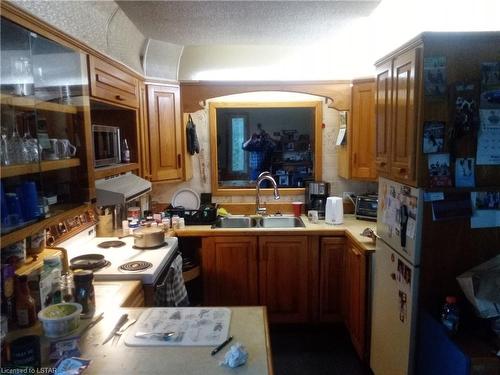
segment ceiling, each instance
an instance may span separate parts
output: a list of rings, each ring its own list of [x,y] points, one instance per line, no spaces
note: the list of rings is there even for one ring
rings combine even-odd
[[[120,7],[146,38],[187,46],[194,45],[301,45],[313,43],[327,36],[332,39],[346,31],[352,23],[361,18],[368,17],[379,4],[381,0],[324,1],[255,1],[242,0],[238,1],[117,1]]]

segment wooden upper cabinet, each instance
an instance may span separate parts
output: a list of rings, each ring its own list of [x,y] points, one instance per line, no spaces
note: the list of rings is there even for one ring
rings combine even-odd
[[[247,237],[239,236],[231,237],[211,237],[203,238],[201,258],[204,298],[204,305],[213,306],[258,305],[257,272],[257,237],[251,236]]]
[[[344,263],[345,241],[345,237],[327,237],[321,239],[320,258],[320,295],[319,299],[320,315],[320,320],[324,322],[337,321],[341,321],[342,317],[343,294],[342,290],[344,270]]]
[[[351,140],[352,144],[351,153],[352,157],[351,162],[351,177],[354,179],[364,179],[375,180],[377,176],[375,168],[375,136],[376,132],[375,125],[374,93],[375,85],[373,81],[367,82],[354,82],[352,90],[352,123]]]
[[[391,127],[391,113],[392,85],[392,59],[377,66],[375,96],[375,119],[376,129],[375,158],[376,168],[379,174],[388,175],[390,171],[389,161],[390,157]]]
[[[119,104],[137,108],[139,107],[139,83],[138,79],[114,66],[89,54],[89,65],[90,87],[91,96]]]
[[[417,103],[418,99],[416,85],[416,69],[420,49],[416,48],[395,57],[393,65],[393,89],[392,122],[391,126],[392,130],[391,158],[390,162],[391,176],[395,179],[415,185],[416,179],[415,171],[416,149]]]
[[[261,236],[259,240],[259,304],[266,305],[269,317],[272,322],[308,322],[310,301],[308,290],[311,285],[310,278],[310,263],[311,259],[307,236]]]
[[[179,86],[147,85],[147,92],[149,132],[149,156],[151,181],[169,181],[181,180],[183,177],[183,163],[184,159],[183,144],[183,129],[181,121],[179,89]]]

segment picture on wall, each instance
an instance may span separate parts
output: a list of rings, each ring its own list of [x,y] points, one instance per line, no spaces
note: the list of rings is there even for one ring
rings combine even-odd
[[[457,158],[455,162],[455,187],[475,187],[474,170],[474,158]]]
[[[430,180],[430,187],[438,187],[451,186],[450,158],[450,154],[428,154],[428,164]]]
[[[424,90],[425,96],[444,96],[446,92],[446,57],[429,57],[424,59]]]
[[[424,123],[423,144],[423,153],[435,153],[442,152],[444,143],[445,127],[445,123],[438,121],[427,121]]]

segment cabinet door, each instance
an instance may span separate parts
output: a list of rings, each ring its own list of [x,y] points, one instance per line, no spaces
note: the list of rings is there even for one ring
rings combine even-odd
[[[354,83],[352,90],[352,160],[351,164],[352,168],[351,178],[368,179],[375,179],[377,175],[375,169],[375,121],[374,98],[374,82],[363,82],[361,83]]]
[[[202,273],[204,296],[204,304],[215,306],[257,305],[258,301],[257,286],[257,237],[208,237],[202,239],[202,250],[201,255]]]
[[[264,236],[259,238],[259,303],[267,306],[267,311],[272,322],[306,322],[308,318],[309,303],[308,294],[308,288],[310,284],[310,273],[308,241],[306,236],[289,236],[285,237],[277,236]]]
[[[181,180],[183,175],[182,172],[182,131],[180,111],[180,104],[179,87],[167,86],[148,85],[147,91],[148,93],[149,147],[150,153],[150,171],[152,181]]]
[[[376,114],[375,118],[376,130],[375,155],[376,168],[379,174],[384,175],[388,175],[390,171],[389,158],[390,160],[391,130],[392,76],[392,59],[377,66],[375,96],[375,110]]]
[[[342,305],[342,284],[344,264],[345,241],[343,237],[321,238],[320,261],[320,321],[336,321],[340,320],[342,313],[341,309]]]
[[[365,347],[366,343],[366,291],[367,276],[366,269],[366,257],[350,240],[347,244],[345,255],[346,267],[345,266],[344,290],[347,296],[344,300],[346,304],[345,309],[345,314],[346,324],[351,336],[352,342],[359,357],[363,359],[367,351]]]
[[[137,108],[139,103],[138,79],[108,63],[90,55],[89,57],[90,87],[92,96],[110,101],[115,103]]]
[[[411,184],[415,182],[415,162],[416,140],[417,94],[416,84],[417,86],[416,67],[418,63],[419,49],[417,48],[409,51],[395,58],[393,68],[393,85],[392,89],[393,95],[392,131],[391,158],[390,162],[391,168],[391,176],[398,181],[406,182]]]
[[[140,106],[139,110],[140,128],[140,137],[141,159],[141,173],[142,177],[149,180],[151,179],[150,164],[149,141],[149,130],[148,119],[146,86],[142,82],[139,87],[139,94]]]

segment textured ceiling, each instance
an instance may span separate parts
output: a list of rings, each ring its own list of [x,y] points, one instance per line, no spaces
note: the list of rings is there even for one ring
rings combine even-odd
[[[326,37],[334,39],[336,35],[346,29],[353,20],[363,17],[368,17],[381,1],[359,0],[355,1],[116,1],[145,37],[182,45],[232,45],[236,44],[253,45],[288,45],[309,44]]]

